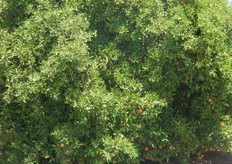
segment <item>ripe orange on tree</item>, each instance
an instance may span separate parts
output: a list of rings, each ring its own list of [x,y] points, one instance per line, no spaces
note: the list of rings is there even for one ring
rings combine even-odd
[[[203,160],[204,156],[203,154],[199,154],[197,158],[199,160]]]
[[[171,146],[169,146],[169,150],[171,151],[175,149],[175,147]]]
[[[209,149],[211,151],[215,151],[215,149],[212,145]]]
[[[65,146],[64,142],[63,144],[62,142],[60,145],[60,148],[64,148]]]
[[[127,9],[130,5],[128,2],[125,2],[124,5]]]
[[[110,27],[108,31],[110,33],[112,33],[113,31]]]
[[[148,149],[147,145],[144,149],[145,151],[149,151],[149,147]]]
[[[161,145],[158,146],[159,149],[163,149],[163,146]]]
[[[212,103],[214,101],[210,98],[208,98],[207,101],[208,103]]]
[[[137,113],[140,114],[144,113],[143,112],[143,111],[140,107],[138,110],[137,108]]]

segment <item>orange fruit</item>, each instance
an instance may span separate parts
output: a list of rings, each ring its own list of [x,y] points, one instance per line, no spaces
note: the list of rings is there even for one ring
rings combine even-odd
[[[158,146],[159,149],[163,149],[163,146],[161,145]]]
[[[208,98],[207,101],[208,103],[212,103],[214,101],[210,98]]]
[[[175,149],[173,146],[169,146],[169,150],[171,151]]]
[[[111,28],[107,31],[110,33],[114,32],[113,31]]]
[[[144,148],[145,151],[149,151],[149,148],[147,147]]]
[[[197,159],[199,160],[203,160],[204,156],[203,154],[199,154]]]
[[[144,113],[143,112],[143,110],[139,108],[138,110],[137,108],[137,113],[140,114]]]
[[[198,160],[202,160],[203,158],[199,156],[197,159]]]
[[[127,9],[130,5],[128,2],[125,2],[124,5]]]
[[[214,147],[210,147],[209,150],[211,151],[215,151],[215,148]]]
[[[60,148],[64,148],[65,146],[64,142],[63,144],[62,142],[60,145]]]

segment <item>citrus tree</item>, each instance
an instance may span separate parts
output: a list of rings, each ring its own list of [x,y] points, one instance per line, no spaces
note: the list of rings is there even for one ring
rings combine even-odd
[[[149,0],[145,1],[137,0],[69,0],[58,1],[36,0],[32,1],[24,0],[12,1],[4,0],[0,8],[0,56],[0,89],[0,159],[5,163],[138,163],[145,160],[156,161],[162,163],[174,157],[182,163],[188,162],[191,155],[197,155],[199,160],[203,159],[202,153],[206,151],[225,150],[231,149],[231,140],[232,64],[231,50],[232,42],[230,38],[232,33],[231,10],[224,0],[207,0],[203,1],[187,0]]]

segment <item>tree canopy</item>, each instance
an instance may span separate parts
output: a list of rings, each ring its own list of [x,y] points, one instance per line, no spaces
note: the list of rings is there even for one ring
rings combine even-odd
[[[231,125],[232,89],[232,10],[226,0],[207,0],[201,1],[189,0],[61,0],[1,0],[0,9],[0,158],[3,163],[132,163],[138,163],[142,160],[150,160],[162,163],[174,157],[182,163],[188,161],[191,155],[197,155],[199,159],[204,151],[222,150],[231,151],[232,147]]]

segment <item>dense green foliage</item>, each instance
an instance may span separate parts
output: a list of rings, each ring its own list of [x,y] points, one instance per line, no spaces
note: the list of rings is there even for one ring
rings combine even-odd
[[[138,163],[142,160],[148,159],[163,163],[171,158],[176,158],[182,163],[186,163],[192,154],[200,156],[205,151],[223,150],[230,151],[232,146],[232,128],[231,118],[232,96],[232,11],[225,0],[206,0],[202,1],[188,0],[77,0],[1,0],[0,5],[0,139],[0,161],[6,164],[21,163]]]

